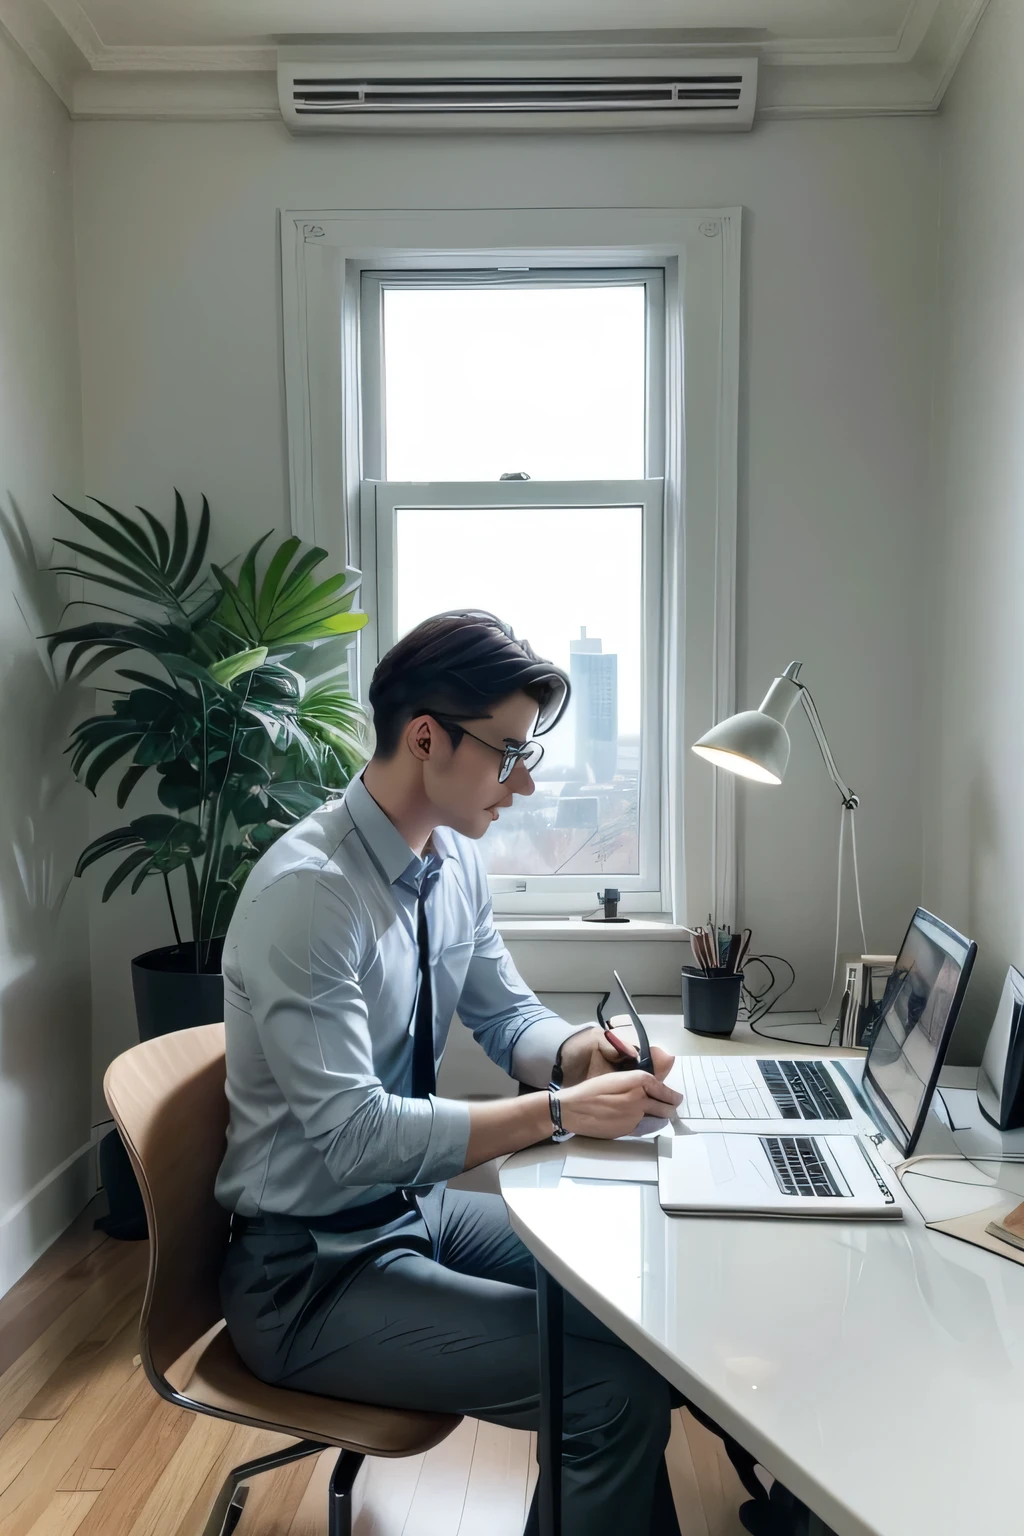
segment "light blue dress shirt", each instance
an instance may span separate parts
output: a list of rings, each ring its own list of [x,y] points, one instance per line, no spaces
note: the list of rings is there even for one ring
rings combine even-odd
[[[244,886],[225,940],[223,961],[229,1125],[227,1147],[215,1187],[219,1202],[242,1215],[322,1216],[409,1187],[440,1183],[464,1167],[470,1127],[469,1105],[437,1097],[411,1098],[412,1036],[419,976],[415,905],[421,881],[428,881],[426,908],[430,939],[435,1061],[440,1061],[455,1010],[493,1061],[523,1082],[544,1086],[559,1046],[575,1029],[543,1005],[520,977],[494,925],[484,865],[477,844],[448,828],[436,828],[428,856],[418,858],[358,778],[345,792],[284,834],[260,859]]]

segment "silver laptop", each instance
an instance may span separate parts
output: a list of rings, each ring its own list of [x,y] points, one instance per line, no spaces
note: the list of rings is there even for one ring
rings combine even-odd
[[[902,1218],[898,1183],[867,1138],[859,1135],[687,1133],[660,1138],[658,1148],[659,1203],[669,1213],[719,1215],[732,1214],[852,1219]]]
[[[682,1133],[659,1144],[659,1190],[663,1208],[683,1213],[885,1217],[901,1215],[894,1177],[875,1148],[888,1141],[900,1157],[910,1156],[919,1139],[974,962],[976,945],[920,907],[911,921],[879,1010],[866,1060],[818,1061],[724,1057],[682,1058],[684,1102],[678,1113]],[[684,1070],[695,1065],[706,1069],[695,1078]]]

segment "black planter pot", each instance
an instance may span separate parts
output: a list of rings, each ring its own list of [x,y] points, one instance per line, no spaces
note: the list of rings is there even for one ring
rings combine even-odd
[[[209,948],[208,964],[216,969],[198,974],[195,968],[195,944],[172,946],[146,952],[132,960],[132,979],[139,1037],[143,1041],[178,1030],[223,1020],[223,981],[220,969],[223,940],[216,940]],[[141,1194],[135,1175],[116,1128],[100,1142],[100,1170],[109,1205],[109,1214],[97,1221],[95,1225],[119,1240],[143,1240],[148,1234]]]
[[[223,1017],[223,982],[220,970],[223,941],[219,939],[210,944],[207,969],[200,974],[195,968],[196,946],[192,943],[155,949],[132,960],[132,980],[140,1040],[146,1040],[178,1030],[220,1021]]]

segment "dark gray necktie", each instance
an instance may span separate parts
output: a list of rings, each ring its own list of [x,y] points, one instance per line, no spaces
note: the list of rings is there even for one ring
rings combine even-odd
[[[426,913],[426,902],[430,881],[423,879],[417,901],[417,938],[419,957],[419,984],[416,1005],[413,1044],[412,1097],[426,1097],[436,1091],[433,1027],[433,1012],[429,941]]]

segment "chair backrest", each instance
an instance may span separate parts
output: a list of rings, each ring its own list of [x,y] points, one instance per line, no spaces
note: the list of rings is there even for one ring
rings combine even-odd
[[[223,1316],[217,1287],[229,1237],[229,1215],[214,1199],[214,1182],[225,1148],[228,1108],[225,1092],[224,1024],[217,1023],[175,1032],[143,1042],[114,1060],[104,1078],[104,1094],[122,1137],[141,1188],[150,1234],[149,1270],[140,1328],[141,1354],[160,1376]]]

